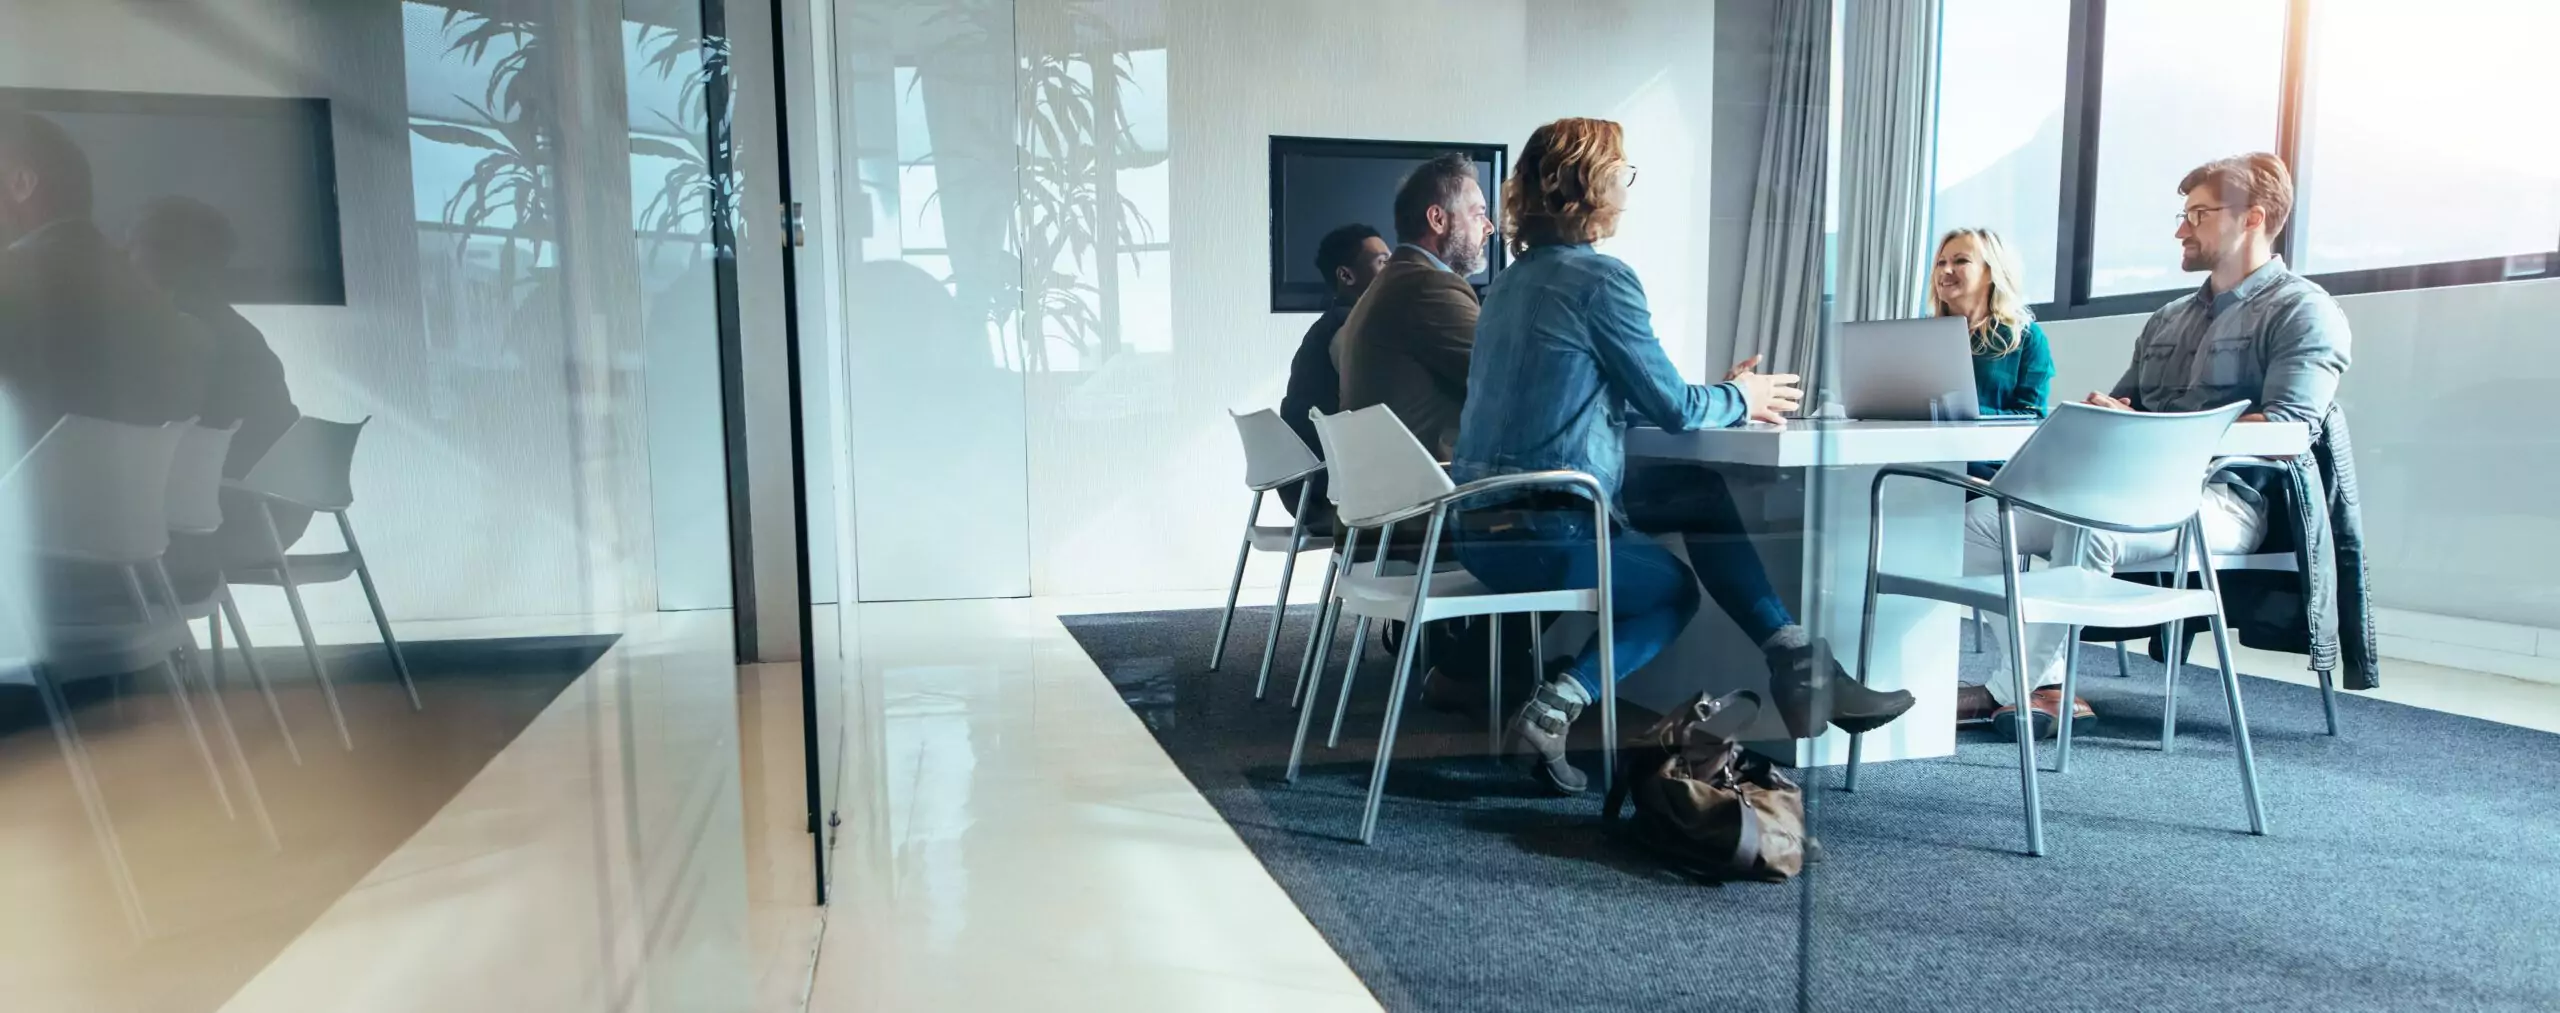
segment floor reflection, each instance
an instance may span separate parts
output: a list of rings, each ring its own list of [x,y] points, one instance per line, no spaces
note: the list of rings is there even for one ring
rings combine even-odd
[[[325,694],[298,646],[256,652],[277,694],[273,713],[232,651],[218,693],[205,693],[206,675],[191,677],[187,702],[207,735],[238,739],[240,764],[233,764],[226,745],[214,779],[187,727],[186,713],[164,680],[142,675],[81,680],[62,686],[69,729],[49,722],[34,686],[0,682],[0,808],[8,812],[0,852],[0,979],[31,1009],[215,1010],[340,896],[401,845],[616,641],[610,634],[403,643],[424,707],[414,710],[384,650],[374,645],[326,646],[321,649],[353,742],[341,744]],[[273,714],[279,712],[300,748],[298,764]]]

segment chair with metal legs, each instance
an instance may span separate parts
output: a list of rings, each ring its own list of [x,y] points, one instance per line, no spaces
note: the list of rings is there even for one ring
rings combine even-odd
[[[1248,517],[1209,666],[1213,672],[1221,665],[1247,562],[1254,551],[1280,553],[1284,559],[1278,593],[1268,627],[1254,692],[1255,700],[1264,698],[1288,603],[1288,593],[1298,556],[1309,551],[1330,551],[1335,545],[1330,534],[1315,535],[1307,532],[1305,518],[1312,483],[1304,481],[1325,470],[1325,466],[1287,426],[1275,410],[1265,409],[1242,415],[1229,412],[1242,441],[1246,462],[1246,484],[1252,495]],[[1293,483],[1300,483],[1294,518],[1289,526],[1265,526],[1259,521],[1266,494]]]
[[[1299,771],[1334,623],[1343,615],[1406,623],[1358,834],[1363,845],[1372,842],[1386,776],[1424,627],[1427,622],[1471,616],[1580,611],[1597,613],[1601,677],[1602,791],[1615,781],[1616,730],[1608,494],[1596,479],[1582,472],[1550,471],[1505,475],[1457,486],[1391,410],[1382,405],[1330,416],[1312,412],[1330,471],[1330,492],[1349,535],[1327,579],[1327,596],[1317,622],[1326,635],[1314,653],[1286,776],[1293,783]],[[1436,551],[1449,514],[1478,494],[1532,488],[1580,488],[1591,494],[1598,534],[1596,587],[1502,594],[1486,587],[1463,569],[1437,569]],[[1423,521],[1427,532],[1419,562],[1409,573],[1387,572],[1383,551],[1365,573],[1351,565],[1362,532],[1376,530],[1382,546],[1400,521]],[[1492,699],[1499,701],[1500,623],[1492,625]],[[1489,705],[1488,732],[1499,740],[1499,702]]]
[[[17,639],[0,653],[0,682],[29,682],[37,689],[129,921],[138,935],[151,934],[88,753],[59,685],[62,681],[160,668],[167,681],[172,704],[227,817],[237,818],[236,809],[174,658],[189,642],[183,622],[153,606],[145,590],[145,572],[157,574],[169,540],[168,487],[185,424],[143,426],[65,415],[0,480],[0,524],[8,529],[0,540],[30,566],[72,565],[121,588],[120,602],[77,606],[55,599],[41,583],[0,596],[8,631]],[[272,827],[226,718],[221,727],[251,804],[272,843]]]
[[[347,513],[353,502],[351,471],[356,444],[367,421],[344,423],[303,416],[266,451],[243,478],[225,484],[254,496],[268,550],[258,557],[225,561],[222,577],[231,584],[274,585],[282,590],[303,642],[307,660],[334,714],[344,746],[352,750],[352,742],[333,683],[321,658],[300,588],[357,577],[389,657],[413,709],[423,708],[414,680],[387,618],[377,586]],[[344,547],[338,552],[290,554],[275,522],[275,507],[280,504],[333,516]]]
[[[168,484],[168,527],[172,534],[210,538],[223,528],[224,515],[222,501],[223,466],[238,425],[222,429],[191,426],[180,436]],[[156,574],[167,601],[174,603],[184,622],[205,621],[209,632],[212,666],[209,682],[218,695],[224,677],[224,624],[227,620],[243,661],[264,700],[292,762],[298,766],[303,761],[275,691],[257,659],[241,615],[219,571],[207,575],[204,589],[184,598],[164,565]],[[190,629],[185,654],[193,655],[193,637]]]
[[[2215,449],[2244,403],[2208,411],[2176,414],[2123,412],[2082,405],[2062,405],[1990,482],[1931,468],[1892,466],[1880,470],[1871,488],[1869,553],[1857,672],[1863,680],[1870,662],[1878,596],[1920,597],[2005,615],[2015,700],[2031,698],[2025,645],[2027,624],[2131,627],[2180,624],[2189,617],[2208,617],[2217,645],[2242,792],[2252,834],[2268,832],[2243,703],[2217,583],[2208,565],[2203,589],[2148,586],[2071,564],[2030,571],[2021,567],[2016,527],[2021,511],[2075,526],[2121,533],[2177,532],[2175,561],[2201,560],[2203,543],[2198,512]],[[1897,477],[1938,482],[1994,499],[1999,505],[2003,573],[1983,576],[1889,572],[1881,569],[1882,490],[1886,481]],[[2044,855],[2035,735],[2018,735],[2019,766],[2029,854]],[[1860,764],[1861,736],[1852,736],[1846,785],[1854,791]],[[2066,665],[2062,699],[2070,700],[2076,689],[2076,665]],[[2057,758],[2067,763],[2068,734],[2057,743]]]
[[[2299,562],[2294,551],[2212,554],[2210,568],[2217,571],[2262,571],[2300,574]],[[2337,693],[2333,669],[2314,669],[2320,688],[2327,736],[2338,736]],[[2242,469],[2289,469],[2291,465],[2282,461],[2245,457],[2227,459],[2217,462],[2215,475]],[[2142,563],[2119,564],[2117,573],[2167,573],[2172,569],[2167,560],[2155,560]],[[2173,744],[2175,734],[2174,707],[2164,708],[2161,740],[2165,750]],[[2174,644],[2164,645],[2164,655],[2172,646],[2184,654],[2189,640],[2181,631],[2170,636]],[[2177,669],[2170,669],[2167,691],[2168,702],[2175,704]],[[2123,640],[2117,642],[2120,675],[2126,672]],[[2183,585],[2193,567],[2178,572],[2177,582]]]

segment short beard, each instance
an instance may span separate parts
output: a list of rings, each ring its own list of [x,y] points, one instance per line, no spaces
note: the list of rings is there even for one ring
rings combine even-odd
[[[1442,258],[1453,272],[1462,276],[1470,276],[1485,270],[1488,238],[1481,235],[1470,237],[1463,234],[1452,234],[1445,245]]]
[[[2213,270],[2219,259],[2211,252],[2200,247],[2192,254],[2182,254],[2181,270],[2190,273],[2207,272]]]

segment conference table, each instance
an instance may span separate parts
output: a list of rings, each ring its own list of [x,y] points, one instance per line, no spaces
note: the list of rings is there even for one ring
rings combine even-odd
[[[1640,427],[1628,431],[1629,469],[1670,462],[1708,465],[1726,478],[1774,585],[1817,639],[1827,640],[1844,667],[1855,666],[1864,589],[1871,485],[1879,468],[1889,465],[1934,465],[1961,472],[1965,462],[2007,460],[2036,432],[2033,424],[1961,422],[1804,421],[1682,433]],[[1954,709],[1964,618],[1953,604],[1889,596],[1879,600],[1870,685],[1911,690],[1918,702],[1902,720],[1867,736],[1863,758],[1870,761],[1951,755],[1955,746]],[[1621,698],[1663,713],[1697,692],[1768,688],[1768,674],[1759,651],[1711,601],[1673,647],[1621,683]],[[1904,573],[1962,572],[1964,493],[1947,485],[1906,479],[1887,482],[1883,496],[1884,566]],[[1790,740],[1772,712],[1745,735],[1755,749],[1800,766],[1844,763],[1848,737],[1833,730],[1804,743]],[[2218,449],[2221,456],[2290,456],[2308,451],[2309,429],[2299,422],[2235,423]],[[1550,643],[1577,643],[1582,637],[1560,629]],[[1662,537],[1663,544],[1686,557],[1677,537]]]

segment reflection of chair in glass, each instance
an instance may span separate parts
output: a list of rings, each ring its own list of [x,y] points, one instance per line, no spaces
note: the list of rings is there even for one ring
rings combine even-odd
[[[231,442],[239,427],[223,429],[189,426],[179,439],[167,487],[168,528],[173,534],[211,538],[223,527],[224,514],[221,502],[222,470]],[[211,639],[212,669],[211,685],[218,694],[222,684],[224,623],[227,619],[244,661],[262,695],[293,762],[299,766],[301,757],[274,690],[258,662],[235,601],[219,574],[208,574],[200,589],[190,573],[185,595],[162,566],[158,575],[167,600],[175,603],[184,621],[206,620]],[[184,653],[194,652],[190,630]]]
[[[161,557],[169,545],[168,494],[172,463],[186,425],[140,426],[66,415],[4,476],[0,476],[0,506],[15,513],[10,549],[33,557],[26,562],[44,573],[9,598],[33,606],[11,609],[21,648],[0,661],[0,680],[31,682],[37,690],[129,915],[138,933],[148,930],[86,750],[59,685],[65,681],[159,668],[165,674],[174,705],[227,817],[237,815],[178,668],[170,659],[189,643],[184,623],[153,608],[143,587],[145,570],[161,576]],[[120,587],[122,600],[109,609],[54,590],[88,584],[91,577]],[[227,719],[222,730],[262,825],[273,833]]]
[[[303,642],[309,664],[336,717],[343,742],[352,749],[352,739],[316,641],[300,591],[303,586],[338,582],[352,575],[358,579],[388,653],[414,710],[422,706],[407,664],[389,624],[374,581],[346,512],[352,504],[351,470],[354,451],[366,421],[343,423],[304,416],[296,421],[241,479],[228,484],[255,497],[269,552],[261,558],[226,560],[222,577],[233,584],[275,585],[283,591]],[[338,552],[290,554],[276,524],[274,507],[279,503],[334,516],[344,547]]]
[[[1881,469],[1873,484],[1866,586],[1857,672],[1864,679],[1874,638],[1877,597],[1902,594],[2006,615],[2016,701],[2031,700],[2025,626],[2040,623],[2068,626],[2178,626],[2191,617],[2208,617],[2217,647],[2242,790],[2252,833],[2267,832],[2253,754],[2217,578],[2207,565],[2202,590],[2143,585],[2071,564],[2028,571],[2021,566],[2016,529],[2020,511],[2069,525],[2127,534],[2178,533],[2171,567],[2202,559],[2206,549],[2198,512],[2214,450],[2244,406],[2238,403],[2210,411],[2178,414],[2126,412],[2064,404],[1990,482],[1951,472],[1899,465]],[[2004,572],[1977,576],[1883,572],[1881,491],[1886,479],[1898,476],[1940,482],[1998,502]],[[2044,855],[2034,733],[2017,735],[2029,854]],[[2057,770],[2067,769],[2071,721],[2060,721]],[[1846,784],[1853,790],[1858,774],[1860,737],[1852,736]],[[2067,665],[2060,696],[2066,707],[2076,692],[2077,665]],[[2173,642],[2166,664],[2173,673],[2182,662]]]
[[[1372,840],[1389,762],[1424,625],[1436,620],[1527,613],[1533,621],[1546,612],[1596,612],[1604,791],[1613,783],[1617,746],[1608,494],[1594,477],[1580,472],[1548,471],[1502,475],[1458,486],[1389,408],[1382,405],[1329,416],[1313,413],[1330,475],[1330,492],[1348,535],[1331,574],[1318,622],[1322,631],[1286,775],[1293,782],[1298,772],[1334,627],[1342,614],[1406,624],[1358,836],[1364,845]],[[1511,489],[1578,487],[1591,492],[1596,530],[1596,587],[1508,594],[1494,592],[1462,569],[1438,569],[1436,556],[1446,520],[1455,503],[1478,494]],[[1410,572],[1388,573],[1384,550],[1365,574],[1352,565],[1362,531],[1376,530],[1381,547],[1389,544],[1396,523],[1429,518],[1419,561]],[[1501,666],[1500,623],[1492,622],[1488,684],[1488,733],[1499,747]],[[1336,715],[1346,702],[1358,660],[1356,647]]]
[[[1257,700],[1264,696],[1287,605],[1288,591],[1299,553],[1330,550],[1335,545],[1330,535],[1308,535],[1305,520],[1311,483],[1303,482],[1326,467],[1285,424],[1275,410],[1265,409],[1244,415],[1230,413],[1242,441],[1246,459],[1246,483],[1252,495],[1248,518],[1209,667],[1214,671],[1221,662],[1247,562],[1254,550],[1280,553],[1286,556],[1275,606],[1269,625],[1254,694]],[[1286,528],[1259,524],[1265,494],[1294,482],[1301,483],[1293,523]]]

